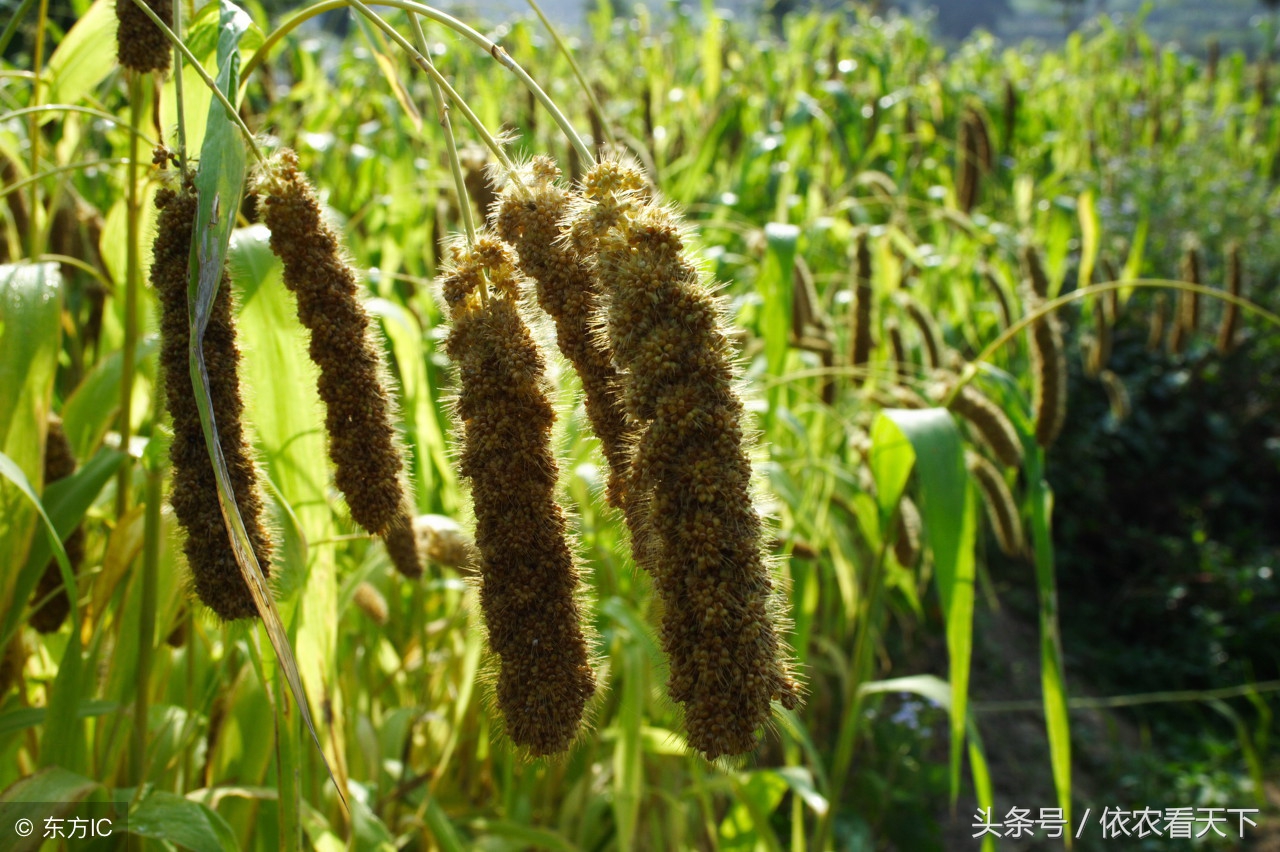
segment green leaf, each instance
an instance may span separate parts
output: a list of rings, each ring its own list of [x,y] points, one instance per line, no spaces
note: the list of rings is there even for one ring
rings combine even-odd
[[[967,729],[969,740],[969,747],[968,751],[977,807],[984,812],[994,812],[994,792],[984,747],[975,721],[972,715],[968,719]],[[994,852],[996,846],[994,836],[989,833],[984,835],[981,848],[982,852]]]
[[[62,411],[65,432],[76,459],[86,458],[96,449],[114,421],[119,405],[122,364],[122,351],[117,350],[97,362],[64,403]],[[153,337],[139,342],[136,349],[135,362],[139,364],[156,353],[158,340]]]
[[[42,522],[49,547],[63,572],[64,579],[72,574],[66,553],[56,529],[23,472],[5,453],[0,452],[0,477],[12,484],[34,509]],[[15,603],[6,610],[3,632],[0,636],[6,644],[9,640],[26,600],[18,594],[25,588],[28,596],[44,566],[39,565],[34,567],[26,567],[21,571],[15,572],[8,590]],[[74,623],[78,617],[73,608],[72,617]]]
[[[0,715],[0,738],[17,731],[43,725],[47,716],[47,707],[15,709]],[[98,700],[82,702],[79,711],[80,718],[89,718],[114,713],[120,709],[120,705],[115,702]]]
[[[871,434],[872,444],[870,462],[877,493],[877,500],[880,512],[880,529],[888,530],[916,459],[916,454],[910,442],[883,410],[875,420]]]
[[[0,794],[0,802],[7,803],[23,802],[40,803],[58,802],[73,803],[84,800],[88,795],[102,787],[100,783],[53,765],[16,782]]]
[[[50,58],[45,74],[48,84],[44,100],[49,103],[77,104],[117,67],[116,56],[116,35],[117,23],[112,0],[98,0],[70,29]],[[56,118],[55,113],[46,113],[41,119],[42,124]]]
[[[77,812],[77,805],[103,789],[100,783],[57,766],[50,766],[17,781],[0,794],[0,828],[6,832],[4,848],[10,852],[27,852],[39,849],[44,841],[38,830],[25,840],[14,836],[14,826],[21,819],[29,820],[36,827],[43,826],[46,818],[63,819],[83,814]]]
[[[56,263],[0,265],[0,450],[9,461],[4,479],[0,479],[0,564],[10,567],[0,573],[0,610],[10,615],[26,603],[15,596],[16,566],[24,565],[38,517],[43,514],[31,483],[42,483],[44,437],[52,404],[54,379],[60,343],[61,274]]]
[[[779,777],[786,781],[789,787],[819,816],[826,814],[829,808],[829,803],[825,796],[818,792],[812,772],[809,768],[800,766],[787,766],[773,770]]]
[[[1127,281],[1137,279],[1141,277],[1145,248],[1151,218],[1145,215],[1138,222],[1131,242],[1129,254],[1122,273],[1123,279]],[[1121,300],[1127,302],[1133,288],[1129,287],[1120,291]]]
[[[939,596],[946,620],[947,642],[950,664],[951,704],[951,794],[953,803],[959,792],[959,773],[964,741],[972,642],[975,563],[976,503],[964,463],[962,441],[950,413],[944,408],[916,410],[888,409],[884,413],[912,444],[917,457],[916,472],[926,539],[932,556]]]
[[[124,454],[116,450],[104,447],[89,461],[76,470],[72,475],[46,486],[42,504],[60,540],[65,540],[82,521],[86,513],[125,458]],[[46,538],[33,543],[27,562],[28,568],[43,568],[54,554]]]
[[[763,297],[762,329],[769,375],[779,376],[783,374],[788,350],[791,325],[791,293],[794,265],[800,229],[794,225],[772,221],[765,226],[767,253],[764,268],[758,285]]]
[[[223,817],[205,805],[165,791],[153,791],[128,815],[128,832],[133,835],[171,843],[198,852],[233,852],[240,849],[231,828]]]

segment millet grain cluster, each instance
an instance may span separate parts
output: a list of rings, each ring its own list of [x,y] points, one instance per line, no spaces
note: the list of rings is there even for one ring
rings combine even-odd
[[[421,574],[411,542],[412,519],[402,475],[403,461],[392,420],[394,405],[384,386],[381,356],[370,333],[370,319],[358,297],[357,275],[344,257],[336,234],[322,217],[319,201],[307,177],[298,170],[296,154],[286,150],[256,183],[264,221],[271,233],[270,246],[283,263],[284,284],[296,295],[298,319],[310,332],[309,354],[319,368],[318,393],[325,406],[330,457],[335,467],[335,483],[346,499],[353,519],[371,534],[384,536],[397,569],[411,578]]]
[[[214,471],[206,447],[189,369],[188,276],[192,233],[197,211],[196,193],[189,175],[178,189],[162,188],[155,197],[159,213],[151,276],[161,308],[160,328],[161,338],[160,367],[166,406],[172,419],[174,435],[170,451],[173,474],[171,502],[186,537],[184,548],[198,597],[225,621],[256,616],[257,610],[235,558],[220,507]],[[230,282],[225,275],[215,298],[202,346],[210,385],[210,399],[231,484],[252,548],[264,575],[269,573],[272,545],[261,519],[263,507],[256,470],[242,427],[243,404],[238,379],[239,352],[236,346]]]
[[[156,71],[163,73],[170,69],[171,47],[165,35],[133,0],[116,0],[117,32],[117,54],[120,65],[136,72],[145,73]],[[143,0],[146,4],[167,26],[172,27],[172,0]]]
[[[477,526],[476,542],[481,558],[480,597],[491,648],[499,658],[496,698],[511,739],[537,757],[566,750],[578,733],[586,703],[596,688],[578,601],[578,569],[569,542],[565,515],[555,499],[558,466],[550,445],[554,412],[547,395],[544,360],[517,308],[522,282],[509,246],[486,234],[466,251],[457,251],[441,288],[453,324],[445,345],[461,380],[456,412],[462,430],[461,474],[470,481]]]
[[[689,743],[710,759],[752,750],[756,732],[769,721],[773,699],[790,708],[799,704],[800,690],[790,671],[772,619],[773,589],[762,549],[761,522],[752,503],[742,404],[734,390],[729,348],[713,299],[687,255],[676,217],[643,195],[645,181],[638,170],[608,158],[583,177],[583,198],[571,214],[570,243],[583,256],[594,257],[598,279],[607,299],[607,329],[621,373],[628,413],[640,431],[632,463],[632,486],[648,496],[649,522],[655,540],[649,566],[663,605],[661,641],[670,663],[669,695],[684,706]]]

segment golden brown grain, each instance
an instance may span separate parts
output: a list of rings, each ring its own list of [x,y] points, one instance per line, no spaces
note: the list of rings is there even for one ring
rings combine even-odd
[[[558,467],[550,445],[554,412],[547,396],[544,359],[517,309],[522,283],[510,247],[491,236],[481,236],[472,249],[457,252],[443,282],[443,295],[453,323],[445,345],[461,380],[456,413],[462,425],[461,472],[470,482],[476,519],[476,544],[480,554],[480,598],[492,651],[500,658],[496,698],[512,740],[536,756],[564,751],[576,737],[587,701],[596,689],[577,596],[579,577],[564,515],[554,496]]]

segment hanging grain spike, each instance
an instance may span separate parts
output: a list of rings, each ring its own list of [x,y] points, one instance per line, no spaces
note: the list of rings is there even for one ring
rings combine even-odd
[[[1035,379],[1034,411],[1037,443],[1047,450],[1056,439],[1065,421],[1067,398],[1067,367],[1060,323],[1055,314],[1051,312],[1034,320],[1029,330]],[[1023,248],[1022,257],[1028,291],[1025,300],[1028,311],[1038,311],[1045,302],[1048,290],[1048,282],[1037,251],[1031,245]]]
[[[117,30],[117,54],[120,65],[138,73],[167,72],[170,66],[172,48],[165,35],[133,0],[116,0],[115,8],[118,25]],[[172,29],[172,0],[142,0],[166,25]]]
[[[894,554],[900,564],[908,568],[914,566],[919,557],[921,546],[921,537],[923,529],[923,522],[918,508],[912,499],[904,494],[900,500],[894,545]]]
[[[64,586],[61,572],[56,559],[50,559],[32,596],[32,604],[38,604],[31,614],[29,624],[39,632],[45,634],[56,632],[70,612],[71,600]],[[76,461],[60,418],[51,415],[48,426],[44,467],[44,480],[45,486],[69,476],[75,471]],[[72,572],[77,574],[84,557],[84,529],[79,524],[63,542]]]
[[[644,550],[648,545],[645,495],[630,488],[630,458],[636,437],[635,425],[628,421],[610,342],[602,327],[600,286],[594,269],[562,238],[561,223],[576,195],[559,183],[560,171],[548,156],[536,157],[519,175],[520,180],[507,182],[500,195],[494,221],[498,235],[516,248],[522,273],[536,283],[537,302],[555,322],[557,346],[581,378],[589,422],[600,443],[609,471],[606,493],[608,503],[623,512],[637,563],[645,565]]]
[[[1227,301],[1224,307],[1221,325],[1219,329],[1217,347],[1220,354],[1225,356],[1235,348],[1239,317],[1239,307],[1235,302]],[[1243,277],[1240,246],[1238,242],[1232,241],[1227,248],[1227,273],[1226,290],[1229,295],[1238,298],[1242,296]]]
[[[924,354],[925,367],[930,370],[937,369],[941,363],[941,352],[942,348],[939,334],[932,316],[920,302],[909,296],[903,296],[901,302],[908,317],[917,328]]]
[[[184,548],[198,598],[224,620],[257,617],[256,606],[236,560],[219,502],[215,473],[206,446],[189,367],[188,273],[197,198],[190,175],[177,190],[163,187],[155,196],[159,215],[150,276],[161,308],[160,329],[160,367],[165,403],[173,422],[174,437],[170,449],[173,479],[170,502],[186,537]],[[263,505],[256,469],[241,421],[243,407],[238,378],[239,351],[236,345],[230,280],[224,275],[215,297],[203,342],[212,408],[231,486],[251,546],[264,575],[268,575],[273,546],[262,523]]]
[[[558,466],[552,451],[553,408],[547,396],[544,360],[517,309],[522,281],[510,247],[491,236],[481,236],[470,250],[456,252],[443,280],[443,296],[453,322],[445,346],[461,381],[456,414],[462,426],[461,474],[470,481],[477,525],[476,544],[481,556],[480,598],[491,648],[500,660],[496,696],[511,739],[537,757],[564,751],[578,734],[586,702],[596,690],[577,597],[579,577],[564,514],[555,497]]]
[[[1163,344],[1166,324],[1167,300],[1165,293],[1157,293],[1153,300],[1149,321],[1149,330],[1146,347],[1151,352],[1157,351]]]
[[[905,347],[900,326],[895,318],[891,317],[885,320],[885,333],[889,343],[889,353],[892,361],[891,365],[896,376],[901,377],[905,376],[909,368]]]
[[[1003,134],[1001,147],[1006,156],[1011,156],[1017,125],[1017,116],[1019,104],[1019,98],[1014,82],[1006,76],[1004,84]]]
[[[853,289],[853,298],[851,306],[851,336],[850,363],[854,370],[854,382],[860,385],[865,379],[865,369],[870,359],[870,353],[873,346],[872,333],[872,305],[874,298],[872,283],[873,271],[868,237],[864,232],[856,240]]]
[[[1200,316],[1200,293],[1183,290],[1180,294],[1179,323],[1184,326],[1184,335],[1188,339],[1198,331]],[[1199,286],[1202,282],[1200,258],[1198,249],[1193,242],[1189,242],[1184,252],[1181,264],[1181,276],[1183,281]]]
[[[1013,322],[1013,313],[1007,292],[992,268],[984,264],[982,271],[982,277],[988,288],[995,298],[1000,314],[1002,328],[1009,328]]]
[[[951,401],[950,409],[963,418],[986,445],[990,447],[1002,464],[1015,468],[1021,467],[1023,460],[1023,450],[1014,426],[1004,411],[989,398],[971,384],[965,384]]]
[[[715,299],[689,256],[676,215],[639,194],[645,178],[637,169],[608,157],[583,178],[583,202],[575,207],[570,224],[571,243],[596,259],[599,282],[608,299],[608,330],[622,374],[628,412],[641,429],[632,467],[640,487],[651,494],[650,520],[656,542],[651,569],[663,609],[661,639],[670,664],[669,695],[684,706],[689,744],[709,758],[747,752],[756,746],[756,734],[771,718],[774,699],[791,709],[799,704],[801,690],[793,678],[774,617],[777,601],[765,556],[761,522],[752,501],[743,405],[734,390],[731,351]]]
[[[1004,477],[990,461],[976,453],[968,452],[966,456],[967,466],[981,492],[998,546],[1003,554],[1012,558],[1020,557],[1024,548],[1024,534],[1016,503]]]
[[[319,201],[307,177],[298,170],[296,154],[286,150],[257,179],[257,189],[263,199],[264,221],[271,233],[270,246],[283,263],[284,284],[296,295],[298,318],[310,333],[309,356],[319,368],[318,393],[325,406],[330,457],[335,467],[335,483],[346,499],[353,519],[371,534],[382,535],[412,524],[406,487],[402,477],[403,461],[393,424],[394,404],[386,390],[381,354],[371,334],[370,319],[358,296],[357,275],[344,257],[337,235],[322,217]]]
[[[958,134],[955,144],[956,204],[962,212],[969,214],[977,202],[979,190],[979,152],[976,128],[971,118],[970,112],[966,110],[958,123]]]

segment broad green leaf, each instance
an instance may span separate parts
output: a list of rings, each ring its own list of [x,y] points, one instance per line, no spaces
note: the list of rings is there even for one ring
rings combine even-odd
[[[150,793],[128,815],[128,832],[133,835],[173,844],[197,852],[231,852],[240,849],[231,828],[223,817],[207,806],[172,793],[157,790]]]
[[[916,454],[910,442],[885,412],[880,412],[873,425],[871,436],[872,443],[870,463],[876,487],[880,516],[880,529],[888,529],[898,505],[916,459]]]
[[[0,486],[6,481],[32,506],[42,523],[50,550],[57,560],[65,581],[72,573],[66,553],[56,529],[24,474],[6,454],[0,451]],[[4,631],[0,634],[2,641],[8,643],[26,600],[17,596],[23,588],[28,596],[44,566],[27,567],[19,572],[10,572],[13,576],[6,576],[7,588],[14,602],[6,611]],[[78,617],[73,610],[73,623]]]
[[[797,226],[779,222],[770,222],[765,227],[767,253],[758,285],[763,297],[761,329],[765,342],[766,359],[769,375],[777,377],[783,374],[788,353],[791,324],[793,272],[800,230]]]
[[[778,808],[789,785],[788,780],[770,770],[760,770],[731,780],[734,804],[719,825],[720,841],[718,848],[725,851],[734,850],[753,851],[762,847],[767,850],[781,850],[781,846],[771,824],[771,816]]]
[[[97,0],[66,34],[50,58],[46,71],[48,87],[43,99],[49,103],[77,104],[117,67],[116,56],[116,19],[113,0]],[[45,123],[57,117],[55,113],[44,113],[40,123]]]
[[[40,763],[42,767],[57,766],[78,770],[85,757],[85,745],[81,711],[82,695],[92,689],[91,684],[82,682],[83,660],[79,616],[72,608],[72,627],[49,695],[46,720],[41,743]],[[71,574],[64,555],[60,561],[63,566],[64,583]]]
[[[35,852],[44,842],[40,829],[48,818],[65,819],[77,816],[86,817],[84,806],[80,803],[97,793],[100,798],[103,788],[100,783],[58,766],[49,766],[15,782],[0,794],[0,827],[6,832],[4,847],[9,852]],[[25,839],[16,836],[15,825],[25,818],[38,829]],[[103,814],[107,813],[105,804]],[[101,815],[93,812],[94,817]]]
[[[825,815],[829,808],[829,802],[817,789],[813,775],[809,768],[800,766],[785,766],[772,771],[787,782],[788,786],[801,798],[810,809],[820,816]]]
[[[962,439],[947,409],[934,408],[918,410],[888,409],[884,413],[912,444],[916,455],[916,472],[926,539],[932,556],[939,596],[946,619],[951,691],[951,794],[953,803],[959,791],[959,772],[964,740],[972,641],[975,563],[976,503],[964,464]]]
[[[62,768],[53,766],[41,770],[13,784],[0,794],[0,802],[7,803],[23,802],[42,803],[58,802],[63,803],[75,803],[83,800],[94,791],[102,787],[100,783]]]
[[[95,451],[114,422],[119,405],[122,364],[122,352],[118,349],[97,362],[67,399],[62,408],[64,430],[76,458],[83,459]],[[153,337],[139,342],[136,349],[135,363],[139,364],[156,354],[158,340]]]
[[[54,378],[60,343],[61,274],[56,263],[0,265],[0,450],[7,458],[11,467],[0,481],[0,565],[8,566],[0,574],[0,611],[10,614],[26,602],[16,599],[14,587],[18,577],[17,566],[24,565],[38,517],[42,512],[34,495],[43,479],[43,444],[52,403]]]

